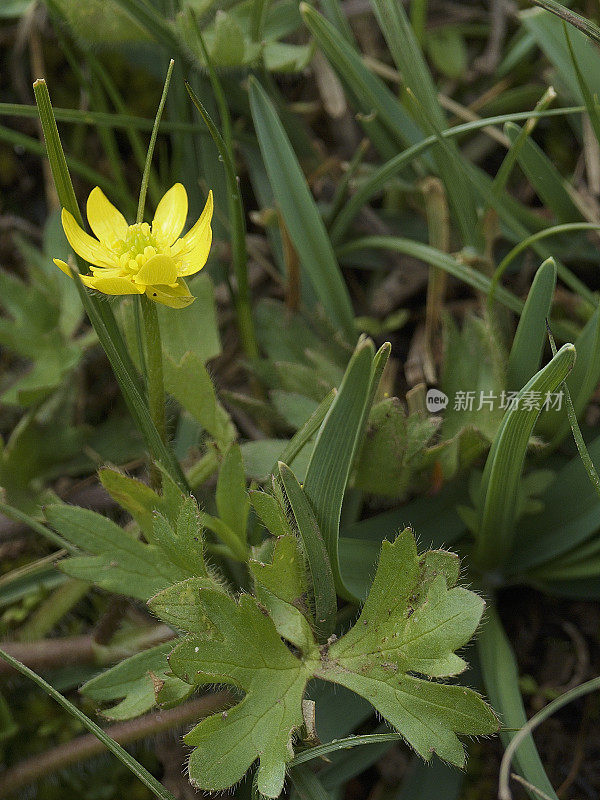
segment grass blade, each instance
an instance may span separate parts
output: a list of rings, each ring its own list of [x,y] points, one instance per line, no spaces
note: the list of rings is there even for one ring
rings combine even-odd
[[[388,0],[371,0],[379,26],[386,40],[391,54],[408,90],[414,95],[423,112],[417,116],[417,120],[426,131],[428,127],[438,136],[442,146],[434,150],[434,157],[456,218],[465,244],[477,245],[477,211],[473,193],[468,191],[467,180],[461,167],[462,157],[454,142],[444,140],[440,133],[446,126],[446,119],[438,100],[437,91],[415,35],[402,5]]]
[[[388,742],[397,742],[403,739],[402,735],[397,733],[381,733],[377,734],[371,734],[350,736],[342,739],[335,739],[330,742],[307,749],[298,753],[290,763],[291,768],[317,758],[336,752],[353,748],[358,746],[371,745],[376,745]]]
[[[423,139],[422,132],[382,81],[365,66],[359,53],[329,21],[305,3],[301,3],[300,8],[305,23],[319,46],[331,62],[349,93],[355,100],[361,112],[366,115],[371,115],[376,111],[377,121],[391,135],[396,144],[412,145]]]
[[[317,433],[336,395],[336,390],[332,389],[325,397],[317,407],[306,422],[292,437],[282,453],[279,460],[288,465],[292,463],[298,454],[313,436]],[[277,468],[277,463],[272,468],[271,473],[274,473]]]
[[[462,263],[452,256],[425,244],[409,239],[391,236],[367,236],[352,241],[338,248],[337,253],[342,256],[365,249],[388,249],[410,255],[444,271],[462,281],[476,290],[486,294],[491,291],[492,282],[486,275]],[[522,301],[503,287],[499,286],[496,291],[496,295],[499,301],[516,313],[521,313],[523,306]]]
[[[522,128],[516,140],[512,143],[510,148],[506,154],[493,180],[491,191],[494,197],[498,197],[505,191],[507,184],[520,151],[528,137],[532,134],[537,122],[538,117],[532,116],[525,124]],[[544,93],[535,106],[534,113],[545,109],[556,97],[556,93],[553,87],[549,87]]]
[[[488,298],[488,308],[491,306],[496,288],[502,276],[508,267],[519,254],[541,240],[550,237],[564,233],[578,231],[596,231],[600,230],[600,225],[592,223],[582,222],[578,223],[570,223],[563,225],[551,226],[535,233],[522,240],[510,250],[508,254],[504,257],[496,269],[493,276],[492,283],[492,289]],[[586,298],[594,305],[596,305],[592,297]]]
[[[574,343],[577,353],[577,360],[573,369],[566,380],[566,384],[573,406],[575,417],[579,417],[584,410],[596,388],[600,375],[600,308],[597,308],[588,321]],[[550,448],[556,448],[569,432],[569,422],[562,409],[551,409],[540,419],[539,430],[550,442]]]
[[[542,403],[547,393],[554,392],[562,383],[572,368],[575,361],[575,347],[571,344],[565,344],[552,360],[519,391],[515,405],[506,412],[490,451],[485,467],[477,506],[478,526],[474,560],[481,569],[500,568],[511,552],[514,537],[519,488],[526,453],[530,437],[541,410]],[[532,392],[539,393],[539,400],[530,407],[522,402],[524,395]]]
[[[0,649],[0,657],[23,675],[31,680],[42,689],[63,708],[76,719],[101,742],[151,791],[153,795],[161,800],[177,800],[174,796],[150,773],[120,745],[95,723],[39,675],[4,651]]]
[[[532,2],[550,12],[579,30],[599,45],[600,43],[600,28],[591,21],[562,5],[554,0],[532,0]]]
[[[438,142],[438,136],[432,135],[414,144],[376,168],[358,187],[338,216],[332,226],[330,233],[334,245],[340,242],[361,208],[385,188],[388,182],[401,172],[406,166],[412,163],[422,154]],[[475,132],[490,125],[499,125],[510,122],[580,113],[586,109],[583,105],[574,107],[536,112],[519,112],[491,117],[466,123],[441,131],[441,137],[451,138]],[[523,239],[530,235],[530,231],[517,224],[514,214],[515,209],[521,210],[520,205],[508,202],[506,195],[496,198],[492,192],[493,182],[491,178],[485,178],[482,173],[469,169],[469,174],[480,188],[487,205],[494,206],[518,239]],[[567,284],[574,286],[574,290],[593,303],[593,295],[587,287],[570,274],[566,274],[564,279]],[[552,254],[544,251],[539,246],[538,251],[544,259]],[[561,276],[561,267],[557,264]]]
[[[306,181],[291,145],[272,104],[264,90],[256,80],[252,79],[250,85],[250,105],[263,159],[276,200],[301,263],[313,286],[318,298],[327,313],[351,343],[356,339],[352,308],[347,288],[342,276],[322,219],[307,186]]]
[[[548,259],[540,267],[536,273],[523,310],[510,352],[507,370],[507,386],[509,390],[516,391],[526,383],[538,370],[545,340],[545,319],[549,317],[556,284],[556,266],[553,259]]]
[[[506,750],[501,764],[499,782],[499,800],[511,800],[512,796],[509,789],[510,766],[517,749],[538,725],[567,704],[580,697],[600,689],[600,677],[596,677],[565,692],[533,716],[512,739]]]
[[[323,423],[314,446],[305,479],[304,490],[314,510],[329,556],[338,594],[350,600],[355,599],[345,587],[339,566],[338,543],[342,501],[354,459],[370,407],[373,373],[374,347],[369,339],[361,339],[350,361],[336,397]]]
[[[591,124],[598,142],[600,143],[600,116],[597,98],[593,94],[580,68],[579,64],[567,25],[563,23],[564,32],[570,56],[577,79],[581,93],[585,102]]]
[[[303,490],[290,468],[282,462],[279,462],[279,475],[298,528],[306,556],[313,586],[315,606],[315,617],[319,641],[325,642],[333,632],[337,607],[334,580],[326,548],[315,515]]]
[[[521,141],[521,146],[517,154],[517,160],[539,197],[548,208],[553,211],[558,223],[580,222],[583,216],[571,198],[566,182],[554,165],[537,144],[529,138]],[[520,137],[522,131],[515,123],[506,123],[505,131],[512,144],[516,144]]]
[[[521,728],[527,720],[519,687],[519,677],[517,664],[511,647],[496,611],[492,608],[487,609],[485,623],[481,628],[477,641],[480,662],[487,693],[494,708],[499,714],[503,722],[503,728]],[[553,800],[558,799],[546,774],[531,735],[530,734],[520,747],[515,759],[519,771],[528,782],[541,789]],[[500,737],[506,747],[516,735],[515,732],[500,729]],[[537,796],[529,792],[533,800],[540,800]]]

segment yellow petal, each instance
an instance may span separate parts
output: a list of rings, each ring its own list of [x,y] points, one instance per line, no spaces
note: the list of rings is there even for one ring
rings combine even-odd
[[[72,277],[72,273],[71,269],[68,264],[60,259],[53,259],[54,264],[60,268],[64,273],[70,277]]]
[[[188,200],[186,191],[182,183],[176,183],[162,198],[159,203],[152,224],[153,234],[158,234],[164,246],[171,246],[179,236],[185,224],[188,211]]]
[[[144,289],[134,284],[130,278],[114,276],[92,276],[80,274],[81,281],[87,286],[108,295],[119,295],[142,294]]]
[[[61,218],[64,231],[69,243],[75,252],[79,255],[86,261],[94,265],[113,268],[119,265],[113,259],[111,253],[98,241],[82,230],[71,213],[63,208]]]
[[[114,276],[132,278],[122,267],[110,267],[112,268],[92,266],[90,268],[92,273],[97,276],[104,276],[102,277],[110,276]]]
[[[87,216],[89,224],[96,237],[106,246],[110,249],[116,242],[125,238],[128,226],[124,216],[110,202],[99,187],[95,187],[90,194],[87,201]]]
[[[148,259],[140,268],[138,273],[134,276],[133,280],[138,284],[146,286],[158,284],[161,285],[168,285],[176,282],[178,275],[176,262],[172,257],[160,254],[157,254]]]
[[[212,230],[209,225],[207,234],[198,244],[196,247],[182,257],[182,261],[179,268],[179,275],[183,277],[195,274],[205,266],[208,257],[212,241]]]
[[[183,256],[196,250],[203,242],[210,241],[212,234],[210,226],[213,213],[213,195],[211,190],[209,194],[203,211],[199,219],[186,235],[177,241],[173,246],[172,254],[175,256]]]
[[[190,292],[185,281],[180,280],[175,287],[161,286],[148,286],[146,289],[146,294],[150,299],[167,306],[176,309],[182,309],[194,302],[195,298]]]

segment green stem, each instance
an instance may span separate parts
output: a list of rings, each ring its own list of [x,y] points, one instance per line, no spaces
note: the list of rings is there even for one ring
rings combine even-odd
[[[140,223],[143,221],[146,197],[152,160],[160,123],[167,95],[173,69],[175,63],[171,58],[167,72],[163,89],[152,131],[142,178],[137,213],[136,222]]]
[[[160,328],[156,304],[144,295],[140,297],[145,336],[146,352],[146,373],[149,409],[151,417],[162,441],[166,442],[165,392],[164,385]],[[154,467],[152,473],[154,485],[160,484],[160,475]]]
[[[149,411],[162,442],[166,443],[165,397],[162,358],[162,348],[158,315],[155,303],[144,295],[140,297],[145,336],[145,361],[144,365],[146,377]],[[167,96],[174,65],[171,58],[168,68],[148,147],[141,183],[136,220],[138,224],[143,221],[145,205],[153,155],[161,119]],[[160,488],[162,482],[161,474],[155,462],[151,465],[151,483],[154,488]],[[140,330],[139,305],[135,304],[136,330]],[[142,355],[142,347],[139,354]]]

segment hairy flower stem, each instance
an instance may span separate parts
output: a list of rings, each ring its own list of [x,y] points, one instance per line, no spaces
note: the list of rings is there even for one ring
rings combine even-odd
[[[162,348],[159,321],[156,304],[144,295],[140,297],[144,327],[146,350],[146,373],[148,400],[150,413],[155,426],[163,442],[166,442],[165,396],[162,357]],[[153,461],[151,468],[151,481],[153,488],[158,489],[161,484],[161,472]]]

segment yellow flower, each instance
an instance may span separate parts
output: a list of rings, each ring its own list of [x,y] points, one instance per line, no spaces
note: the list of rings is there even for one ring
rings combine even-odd
[[[86,286],[108,295],[146,294],[150,299],[173,308],[184,308],[195,300],[183,279],[198,272],[206,264],[212,240],[211,222],[213,211],[213,199],[211,190],[200,218],[185,236],[179,238],[187,218],[188,200],[186,191],[182,183],[177,183],[161,198],[151,226],[145,222],[128,225],[124,217],[109,201],[99,187],[93,189],[87,200],[87,219],[96,239],[86,233],[67,209],[62,209],[62,224],[67,238],[73,250],[91,265],[92,275],[80,274],[80,278]],[[54,263],[70,277],[71,271],[67,264],[59,259],[54,259]]]

